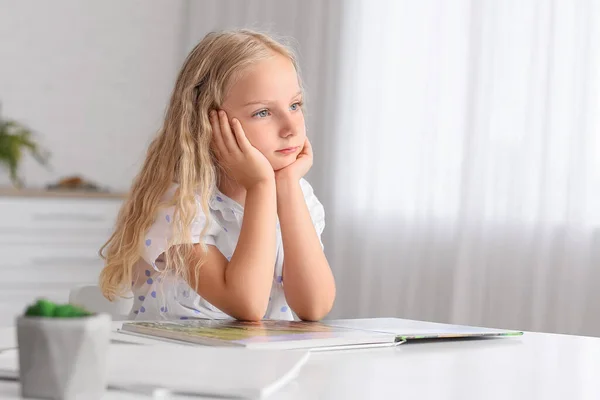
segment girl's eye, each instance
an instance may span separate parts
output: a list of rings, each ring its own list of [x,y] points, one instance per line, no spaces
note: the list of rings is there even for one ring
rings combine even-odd
[[[257,117],[264,118],[268,116],[268,110],[264,109],[259,111],[254,114],[253,113],[253,117]]]
[[[297,102],[293,104],[290,107],[290,108],[292,111],[296,111],[300,109],[302,105],[302,102]]]

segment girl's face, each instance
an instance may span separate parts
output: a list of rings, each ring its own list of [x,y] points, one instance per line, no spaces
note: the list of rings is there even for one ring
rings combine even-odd
[[[222,107],[226,112],[230,120],[235,117],[239,120],[250,143],[260,151],[268,160],[275,171],[282,169],[293,163],[303,148],[306,136],[305,123],[302,108],[302,94],[299,85],[296,71],[291,61],[283,56],[277,54],[270,58],[259,62],[246,70],[238,80],[230,87]]]

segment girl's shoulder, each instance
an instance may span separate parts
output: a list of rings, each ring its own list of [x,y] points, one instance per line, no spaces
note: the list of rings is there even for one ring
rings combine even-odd
[[[172,182],[168,189],[164,192],[162,197],[161,200],[167,202],[172,200],[178,193],[180,189],[180,185],[176,182]],[[201,194],[199,190],[195,190],[194,195],[197,200],[200,198]]]
[[[216,187],[208,194],[207,214],[202,206],[202,194],[199,189],[194,192],[194,196],[196,205],[196,213],[191,228],[193,232],[200,230],[208,223],[208,233],[217,236],[222,235],[226,236],[232,227],[232,234],[238,230],[241,223],[241,217],[243,214],[243,207],[239,204],[222,193]],[[179,185],[174,182],[164,195],[164,201],[168,204],[177,193]],[[161,209],[156,219],[163,222],[169,218],[161,214],[175,213],[175,208],[171,202],[171,206]]]
[[[171,203],[170,208],[174,208],[171,202],[178,193],[180,185],[174,181],[165,192],[161,199],[162,202],[167,204]],[[215,204],[222,200],[218,194],[218,190],[213,190],[209,195],[209,210],[211,213],[216,210]],[[198,208],[198,212],[202,213],[201,205],[202,197],[202,192],[197,188],[194,192],[194,197],[196,204]]]
[[[209,195],[208,205],[210,213],[217,212],[221,212],[225,209],[232,211],[234,213],[243,213],[243,207],[219,191],[216,187]],[[299,182],[306,202],[310,205],[314,205],[322,206],[312,186],[305,178],[301,178]],[[162,200],[162,201],[167,203],[170,202],[177,193],[179,189],[179,184],[174,182],[164,194]],[[202,193],[197,189],[194,193],[195,199],[200,212],[201,197]]]
[[[180,225],[176,223],[178,213],[172,201],[177,194],[179,187],[178,183],[173,183],[165,192],[161,199],[164,205],[157,210],[152,224],[146,232],[144,242],[142,257],[146,263],[158,271],[160,266],[159,256],[165,252],[172,245],[183,243],[203,243],[219,247],[219,243],[228,243],[228,240],[219,240],[230,234],[230,230],[225,225],[229,225],[228,217],[235,222],[235,215],[230,218],[220,207],[219,196],[214,193],[211,194],[208,207],[209,215],[205,214],[201,206],[201,194],[198,190],[194,194],[196,205],[196,211],[190,224],[184,228],[187,237],[177,236],[176,227]]]

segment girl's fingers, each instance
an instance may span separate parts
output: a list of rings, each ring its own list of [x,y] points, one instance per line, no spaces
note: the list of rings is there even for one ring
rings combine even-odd
[[[312,156],[312,146],[308,138],[308,136],[305,140],[305,141],[302,153]]]
[[[233,130],[235,135],[236,140],[240,149],[245,153],[249,151],[252,146],[246,136],[240,123],[238,119],[234,118],[232,121]]]
[[[230,154],[235,153],[240,151],[239,147],[231,130],[229,123],[228,118],[225,112],[221,110],[218,112],[219,116],[219,121],[221,134],[225,147]]]
[[[209,119],[213,130],[213,139],[215,146],[215,150],[220,154],[226,154],[226,150],[225,146],[223,142],[222,134],[220,129],[220,125],[218,121],[218,117],[216,111],[212,110],[209,115]]]

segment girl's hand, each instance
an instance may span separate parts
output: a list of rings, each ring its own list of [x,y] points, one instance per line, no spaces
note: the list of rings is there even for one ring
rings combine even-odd
[[[307,137],[302,150],[299,154],[294,162],[288,166],[279,170],[275,172],[275,176],[276,180],[283,180],[290,179],[295,181],[299,181],[311,168],[313,163],[313,156],[312,147]]]
[[[230,125],[228,117],[224,110],[220,110],[219,112],[211,111],[210,116],[211,125],[213,130],[213,139],[219,160],[229,175],[248,190],[255,185],[262,182],[273,180],[274,176],[273,168],[267,159],[259,150],[252,146],[245,134],[239,121],[233,118]]]

